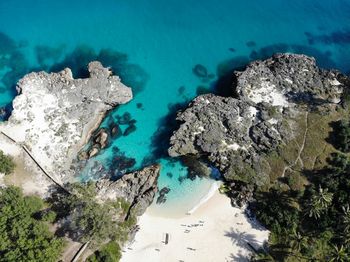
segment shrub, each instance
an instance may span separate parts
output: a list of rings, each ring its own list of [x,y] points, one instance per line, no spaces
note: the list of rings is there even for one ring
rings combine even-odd
[[[5,155],[0,149],[0,173],[4,173],[6,175],[10,174],[14,171],[15,165],[13,161],[12,157]]]
[[[103,246],[87,259],[87,262],[117,262],[120,260],[121,256],[121,251],[119,246],[118,243],[112,241],[107,244]]]

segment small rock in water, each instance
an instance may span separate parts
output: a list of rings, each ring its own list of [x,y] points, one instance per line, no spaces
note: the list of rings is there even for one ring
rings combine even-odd
[[[101,149],[96,146],[95,146],[89,151],[88,156],[89,154],[89,158],[91,158],[95,156],[99,153],[100,150]]]
[[[228,50],[231,52],[236,52],[236,49],[234,48],[229,48]]]
[[[257,44],[253,41],[249,41],[247,42],[246,43],[247,47],[255,47],[256,45]]]
[[[7,114],[6,109],[3,107],[1,107],[0,110],[0,118],[4,118]]]
[[[137,121],[134,119],[133,119],[129,121],[129,125],[136,124]]]
[[[185,86],[180,86],[178,89],[178,94],[183,95],[185,91]]]
[[[112,147],[112,151],[115,155],[116,154],[120,153],[120,149],[116,146],[114,146]]]
[[[210,79],[214,79],[215,78],[215,74],[208,74],[208,77],[206,78]]]
[[[180,183],[181,185],[183,183],[186,178],[186,176],[179,176],[178,180]]]
[[[197,64],[192,70],[195,75],[202,78],[207,77],[208,73],[207,68],[200,64]]]
[[[129,123],[132,119],[131,114],[128,112],[126,112],[120,117],[121,116],[117,116],[117,118],[118,124],[123,125],[128,125]]]
[[[97,144],[102,149],[106,147],[108,143],[108,135],[109,137],[107,130],[103,128],[101,128],[94,137],[94,141],[95,145]]]
[[[136,126],[133,124],[132,124],[128,126],[125,130],[123,134],[123,136],[127,136],[133,132],[136,131]]]
[[[143,109],[143,104],[141,103],[137,103],[136,105],[138,109]]]
[[[170,178],[174,177],[172,176],[174,175],[170,172],[166,172],[168,173],[166,175]]]
[[[121,129],[118,124],[115,124],[111,126],[111,134],[113,138],[117,138],[121,136],[122,136],[123,133]]]
[[[166,198],[166,193],[167,195],[170,191],[170,188],[168,187],[164,187],[160,190],[159,195],[158,199],[157,197],[156,203],[159,204],[165,203],[167,199]]]
[[[120,156],[115,156],[113,160],[112,168],[118,170],[124,170],[132,168],[136,163],[136,161],[134,158],[130,158],[123,155],[118,155]]]
[[[89,154],[85,151],[83,151],[79,153],[78,158],[80,160],[85,160],[89,159]]]

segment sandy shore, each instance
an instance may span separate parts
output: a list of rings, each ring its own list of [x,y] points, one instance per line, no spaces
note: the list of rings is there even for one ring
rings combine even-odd
[[[247,261],[251,251],[247,243],[248,242],[257,248],[263,244],[268,238],[268,231],[246,217],[242,209],[234,208],[230,205],[230,201],[226,196],[222,195],[216,190],[213,196],[191,213],[179,218],[172,218],[158,217],[146,212],[139,220],[140,230],[137,234],[135,240],[131,245],[126,247],[123,252],[122,262],[136,262],[141,261],[146,262],[181,261],[200,262],[241,261]],[[169,233],[169,243],[165,244],[166,233]]]

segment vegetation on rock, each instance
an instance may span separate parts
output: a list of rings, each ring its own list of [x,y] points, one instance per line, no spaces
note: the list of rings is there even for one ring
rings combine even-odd
[[[85,184],[75,183],[68,186],[70,194],[64,192],[58,191],[52,195],[51,202],[54,210],[57,210],[58,218],[67,218],[66,227],[62,229],[73,239],[80,242],[90,242],[89,247],[96,250],[94,254],[89,257],[88,261],[119,261],[120,257],[120,246],[124,244],[128,239],[130,231],[136,224],[136,217],[133,213],[126,217],[130,207],[130,204],[120,197],[114,201],[110,201],[102,202],[97,199],[96,194],[96,188],[94,182],[90,182]]]
[[[254,257],[252,261],[350,261],[350,253],[350,163],[348,143],[349,126],[348,122],[340,121],[339,129],[333,131],[328,128],[322,129],[327,122],[330,127],[335,125],[328,120],[332,118],[326,115],[318,123],[319,129],[310,129],[306,139],[305,148],[301,155],[301,161],[305,166],[296,165],[286,177],[276,179],[274,184],[268,191],[260,191],[255,194],[255,201],[250,206],[255,212],[256,216],[271,232],[269,240],[269,246]],[[295,179],[297,175],[303,182],[295,186],[290,185],[296,183]],[[314,164],[306,165],[308,160],[312,160]],[[333,134],[333,138],[325,137],[329,133]],[[336,148],[340,149],[344,152],[337,151]],[[332,145],[327,142],[337,143]],[[279,153],[276,157],[282,157]],[[320,119],[316,116],[310,116]]]

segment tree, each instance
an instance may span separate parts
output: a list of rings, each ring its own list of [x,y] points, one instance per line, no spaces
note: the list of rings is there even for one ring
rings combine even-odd
[[[111,239],[115,235],[117,224],[113,219],[112,214],[112,210],[106,205],[102,205],[92,201],[85,201],[81,202],[72,210],[70,218],[71,222],[69,226],[70,230],[75,233],[73,233],[74,238],[82,242],[92,241],[92,244],[100,244],[106,240]]]
[[[307,247],[308,243],[308,237],[307,237],[303,235],[295,229],[294,228],[292,232],[290,235],[290,246],[292,251],[299,253],[303,250],[302,249]]]
[[[101,203],[97,202],[96,197],[95,184],[92,182],[83,184],[79,183],[73,183],[66,186],[71,194],[59,190],[53,194],[50,200],[55,211],[56,209],[60,218],[68,217],[68,228],[65,229],[73,239],[82,242],[91,241],[91,246],[96,246],[111,239],[114,239],[117,232],[117,222],[115,219],[120,209],[114,205],[117,203]]]
[[[347,206],[343,207],[342,208],[343,212],[342,223],[342,231],[343,229],[342,237],[344,241],[345,244],[349,244],[350,242],[350,208],[348,204]]]
[[[87,259],[87,262],[117,262],[120,260],[121,256],[121,251],[119,245],[115,242],[112,241],[107,244],[103,246]]]
[[[49,231],[48,224],[40,220],[38,215],[42,209],[44,204],[42,200],[35,196],[23,196],[22,191],[18,188],[12,186],[0,189],[0,261],[33,261],[44,262],[57,260],[63,247],[64,243],[62,239],[55,237],[53,233]]]
[[[314,217],[315,219],[319,219],[322,213],[326,211],[329,206],[332,202],[333,198],[333,193],[328,192],[328,189],[322,189],[322,187],[319,187],[319,189],[311,198],[311,199],[308,204],[307,211],[309,217]]]
[[[4,173],[6,175],[10,174],[14,171],[15,165],[13,161],[12,157],[5,155],[0,149],[0,173]]]
[[[293,206],[293,202],[290,196],[285,192],[280,192],[276,189],[272,189],[268,192],[256,193],[256,201],[254,204],[253,208],[258,219],[269,229],[273,229],[277,230],[282,227],[289,228],[290,230],[296,227],[296,223],[298,222],[298,210]]]
[[[337,143],[339,147],[339,149],[343,151],[344,152],[349,152],[350,150],[350,123],[349,121],[341,120],[338,126],[337,135]]]
[[[334,246],[331,252],[330,262],[346,262],[350,260],[350,256],[348,254],[344,246],[337,247],[339,246]]]

